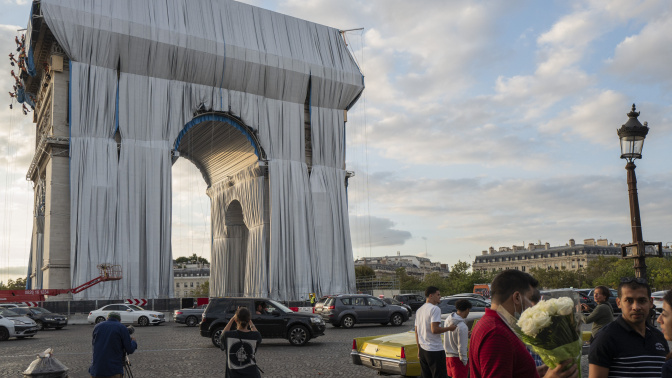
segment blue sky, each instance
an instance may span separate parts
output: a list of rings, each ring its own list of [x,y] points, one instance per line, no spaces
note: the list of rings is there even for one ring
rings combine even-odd
[[[421,254],[452,265],[459,260],[470,261],[484,249],[539,241],[562,246],[570,239],[604,238],[617,243],[631,241],[625,172],[616,133],[634,102],[651,128],[637,170],[644,238],[672,244],[672,100],[672,8],[667,0],[538,1],[365,1],[287,1],[245,1],[255,5],[341,29],[365,28],[346,36],[366,78],[366,92],[347,117],[348,169],[357,172],[349,187],[350,219],[355,257],[401,254]],[[0,281],[11,274],[9,267],[26,265],[32,219],[32,188],[24,179],[33,150],[34,128],[27,118],[2,106],[0,110],[0,146],[5,156],[0,158],[0,267]],[[174,166],[173,256],[196,254],[209,257],[209,205],[200,173],[186,161]],[[0,50],[11,51],[16,25],[24,28],[30,4],[5,1],[0,19]],[[9,64],[4,65],[0,84],[9,89]]]

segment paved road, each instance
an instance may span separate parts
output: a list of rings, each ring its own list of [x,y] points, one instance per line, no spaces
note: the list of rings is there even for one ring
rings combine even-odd
[[[287,340],[273,339],[264,340],[257,355],[257,361],[267,377],[376,377],[374,370],[353,365],[349,356],[353,337],[388,334],[411,330],[414,321],[410,320],[400,327],[373,325],[358,325],[351,329],[334,328],[328,324],[325,335],[312,340],[304,347],[291,347]],[[175,323],[166,323],[159,326],[137,327],[134,335],[140,347],[131,357],[133,377],[223,377],[224,353],[213,346],[209,338],[201,337],[197,327],[191,328]],[[94,325],[69,325],[61,330],[41,330],[35,337],[21,340],[13,339],[0,343],[0,377],[19,377],[35,358],[35,354],[53,346],[55,357],[70,369],[70,377],[88,377],[87,372],[91,357],[91,333]]]
[[[274,339],[265,339],[257,354],[259,366],[265,371],[264,377],[377,377],[375,372],[364,367],[353,365],[349,355],[354,337],[389,334],[412,330],[414,317],[400,327],[373,325],[357,325],[352,329],[335,328],[328,325],[325,335],[312,340],[305,347],[292,347],[286,340]],[[224,360],[222,352],[213,346],[209,338],[201,337],[197,327],[191,328],[171,322],[159,326],[137,327],[134,335],[140,347],[131,357],[133,374],[135,378],[150,377],[221,377]],[[0,377],[19,377],[35,358],[36,354],[50,347],[54,348],[55,357],[70,369],[70,377],[88,377],[87,372],[91,356],[91,333],[94,325],[71,325],[61,330],[41,330],[35,337],[21,340],[15,339],[0,343]],[[583,376],[587,377],[587,356],[582,357]]]

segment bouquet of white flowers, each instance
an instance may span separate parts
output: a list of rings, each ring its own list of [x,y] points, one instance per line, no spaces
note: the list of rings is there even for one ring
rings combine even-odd
[[[579,318],[576,309],[575,301],[568,297],[560,297],[541,301],[536,305],[524,311],[517,323],[518,328],[516,331],[523,342],[531,346],[532,350],[540,356],[542,360],[551,370],[564,361],[570,359],[576,361],[580,377],[580,361],[582,346]]]

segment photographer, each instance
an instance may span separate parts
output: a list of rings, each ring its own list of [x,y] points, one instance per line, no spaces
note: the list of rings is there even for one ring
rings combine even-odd
[[[134,338],[130,336],[129,330],[120,322],[122,316],[117,312],[110,312],[107,317],[107,321],[99,323],[94,327],[92,340],[93,352],[92,363],[89,369],[89,373],[92,378],[123,378],[125,354],[131,354],[137,349],[137,344]]]
[[[258,347],[262,340],[261,336],[254,325],[251,320],[251,313],[247,308],[242,307],[237,310],[235,315],[229,321],[223,331],[220,341],[221,349],[227,352],[226,370],[225,377],[261,377],[260,370],[257,365],[255,355]],[[237,324],[237,330],[230,331],[234,322]]]

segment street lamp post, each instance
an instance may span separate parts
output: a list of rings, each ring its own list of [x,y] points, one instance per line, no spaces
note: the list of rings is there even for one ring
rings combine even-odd
[[[627,160],[626,166],[630,208],[631,222],[633,243],[622,246],[622,257],[636,260],[634,263],[635,275],[639,278],[647,278],[645,259],[647,255],[662,257],[662,243],[650,243],[644,242],[642,231],[637,189],[637,185],[634,160],[642,158],[642,150],[644,141],[649,129],[646,121],[643,126],[637,119],[640,113],[636,111],[635,103],[633,104],[631,112],[627,114],[629,120],[616,131],[620,139],[621,149],[621,158]]]

